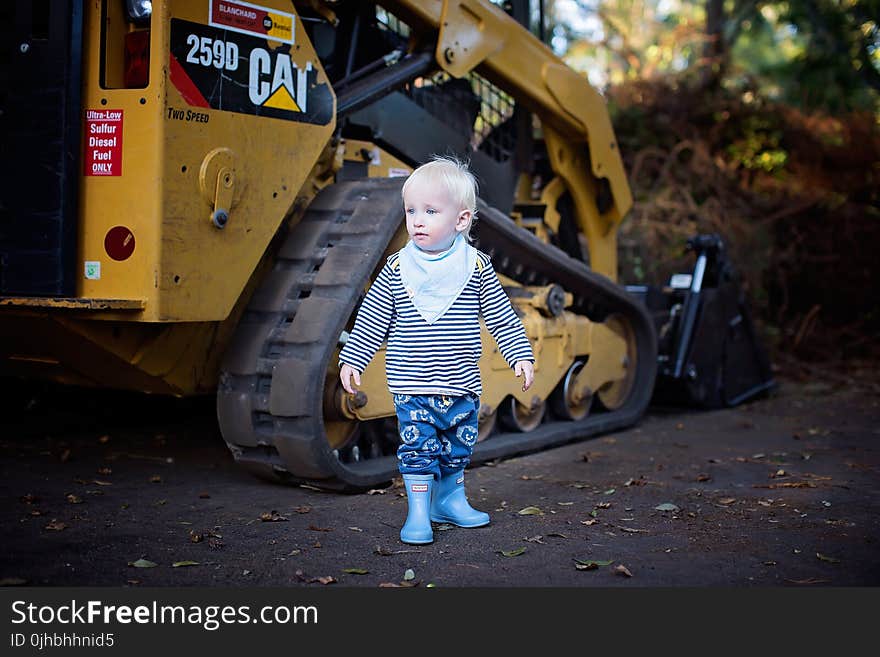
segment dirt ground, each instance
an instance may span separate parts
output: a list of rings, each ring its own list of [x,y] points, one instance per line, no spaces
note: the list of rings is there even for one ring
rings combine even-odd
[[[397,536],[407,510],[400,484],[360,494],[337,494],[261,482],[235,466],[217,430],[212,399],[178,401],[105,392],[39,387],[7,390],[0,427],[0,470],[2,477],[0,583],[7,586],[229,586],[646,587],[852,587],[880,585],[880,399],[875,381],[842,377],[815,382],[782,378],[772,394],[736,408],[710,412],[653,407],[638,425],[623,431],[467,470],[467,486],[472,503],[492,516],[489,527],[468,530],[435,524],[435,543],[418,547],[402,544]]]

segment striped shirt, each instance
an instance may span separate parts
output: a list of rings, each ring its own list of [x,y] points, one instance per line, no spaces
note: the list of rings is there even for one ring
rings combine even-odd
[[[478,362],[481,355],[481,331],[479,320],[481,315],[509,366],[513,367],[518,360],[535,360],[522,323],[515,313],[486,254],[478,251],[477,265],[466,286],[445,314],[431,325],[425,321],[410,300],[401,282],[398,254],[390,256],[361,304],[353,329],[340,355],[340,364],[347,364],[359,372],[363,371],[387,337],[386,372],[389,390],[397,394],[442,394],[459,395],[472,392],[480,396],[482,389]]]

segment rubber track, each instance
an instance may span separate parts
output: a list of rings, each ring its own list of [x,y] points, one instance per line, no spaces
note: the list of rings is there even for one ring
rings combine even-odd
[[[387,482],[398,472],[395,455],[344,463],[334,456],[326,440],[323,425],[323,392],[326,373],[339,336],[401,220],[400,190],[404,178],[376,178],[333,184],[321,192],[285,240],[272,270],[253,296],[225,358],[218,391],[218,417],[223,436],[238,462],[259,476],[335,489],[363,489]],[[626,316],[634,332],[638,355],[632,392],[622,407],[614,411],[591,414],[581,421],[548,421],[529,433],[499,433],[475,446],[472,463],[539,450],[634,424],[646,410],[654,386],[657,346],[651,319],[643,306],[620,286],[519,227],[504,214],[480,202],[476,246],[490,255],[496,270],[526,285],[557,283],[575,296],[572,310],[599,322],[612,312]]]

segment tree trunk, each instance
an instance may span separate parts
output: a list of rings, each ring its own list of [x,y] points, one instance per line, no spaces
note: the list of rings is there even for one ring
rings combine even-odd
[[[719,85],[726,67],[726,46],[723,33],[725,19],[724,10],[724,0],[706,0],[706,16],[705,43],[703,51],[703,60],[700,69],[700,81],[702,88],[715,90]]]

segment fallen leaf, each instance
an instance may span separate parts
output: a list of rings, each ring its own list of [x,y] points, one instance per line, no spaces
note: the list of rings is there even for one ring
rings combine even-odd
[[[190,530],[190,541],[194,543],[200,542],[205,538],[204,534],[200,532],[196,532],[195,530]]]
[[[547,534],[547,536],[559,537],[561,538],[568,539],[568,536],[564,534],[557,532],[552,532]]]
[[[363,530],[361,528],[354,526],[350,527],[348,527],[349,530],[357,532],[363,532]]]
[[[611,502],[601,502],[594,505],[598,509],[606,509],[611,508],[612,504]]]
[[[263,512],[260,516],[260,520],[266,522],[270,522],[287,521],[288,518],[280,514],[275,510],[268,512]]]
[[[53,519],[43,528],[48,530],[59,531],[64,530],[68,526],[66,523],[57,521],[56,519]]]
[[[697,475],[696,480],[698,482],[703,482],[710,481],[711,479],[710,475],[703,473]]]
[[[520,478],[527,481],[530,480],[539,480],[543,478],[545,476],[542,474],[538,475],[532,475],[534,476],[526,475],[522,475]]]
[[[301,514],[309,513],[311,511],[311,507],[307,505],[301,505],[303,506],[298,506],[294,508],[294,512]]]
[[[666,511],[672,511],[674,512],[679,510],[679,507],[674,504],[670,503],[663,503],[654,507],[655,510]]]
[[[831,581],[826,579],[812,578],[808,578],[806,579],[796,580],[786,579],[786,581],[794,584],[803,585],[826,583]]]
[[[133,562],[129,562],[128,565],[133,567],[140,568],[150,568],[155,567],[159,564],[146,559],[141,558]]]
[[[537,536],[528,537],[523,539],[524,541],[542,544],[545,544],[542,539],[544,537],[541,535],[535,535]]]
[[[369,571],[365,569],[361,568],[347,568],[342,570],[344,571],[342,572],[351,574],[364,575],[369,573]]]
[[[105,486],[111,486],[113,482],[102,481],[104,480],[93,480],[94,485]]]
[[[613,488],[606,490],[602,493],[605,495],[611,495],[615,493],[615,489]]]
[[[166,499],[159,499],[161,500],[157,500],[154,504],[157,506],[162,506],[166,505],[168,500]]]
[[[384,489],[371,489],[367,491],[368,496],[369,495],[382,495],[386,494],[386,490]]]
[[[684,429],[684,424],[680,422],[676,424],[675,427],[677,430],[681,430]]]
[[[378,585],[381,588],[397,588],[401,587],[401,585],[396,583],[390,582],[383,582]]]
[[[172,567],[182,567],[199,565],[199,562],[188,560],[179,561],[172,563]]]
[[[501,556],[509,557],[513,557],[518,556],[524,553],[528,549],[525,547],[521,547],[512,550],[504,551],[500,550],[496,551],[503,555]]]
[[[590,514],[593,518],[596,518],[598,516],[598,512],[596,510],[592,510],[591,509]]]
[[[317,582],[321,583],[322,585],[326,585],[338,582],[335,577],[329,576],[322,576],[320,577],[313,578],[309,580],[310,583]]]
[[[619,564],[614,570],[615,573],[628,577],[632,577],[632,573],[622,564]]]
[[[728,505],[732,504],[736,502],[736,499],[731,497],[726,497],[728,498],[722,498],[718,500],[718,503],[722,505]]]
[[[6,577],[1,579],[0,580],[0,587],[17,586],[21,586],[27,583],[28,580],[23,578],[13,577]]]
[[[543,511],[539,508],[535,506],[527,506],[517,512],[519,516],[520,515],[544,515]]]
[[[71,454],[71,450],[69,448],[64,450],[63,450],[58,459],[62,462],[64,462],[68,461]]]
[[[599,520],[595,519],[591,519],[589,520],[580,521],[582,522],[580,523],[588,526],[595,524],[599,522]]]
[[[198,497],[201,499],[208,499],[212,496],[206,492],[201,492]]]
[[[564,506],[569,506],[574,504],[574,502],[557,502],[557,505]]]
[[[375,551],[374,549],[375,554],[382,556],[390,556],[394,553],[392,551],[386,548],[380,546],[376,546]]]
[[[103,435],[98,438],[98,442],[102,444],[106,444],[110,439],[110,435]]]
[[[752,488],[765,488],[769,489],[788,488],[815,488],[817,485],[811,482],[797,481],[792,482],[786,482],[762,485],[754,484]]]
[[[74,494],[67,494],[66,497],[67,501],[72,504],[79,504],[83,502],[82,498]]]
[[[624,532],[635,533],[644,532],[646,533],[650,530],[644,529],[639,529],[620,526],[617,527]]]
[[[832,557],[827,556],[817,552],[816,555],[820,560],[831,563],[839,563],[840,559]]]
[[[413,569],[406,569],[403,577],[404,581],[409,581],[414,579],[415,578],[415,574]]]
[[[441,523],[434,527],[435,531],[446,531],[454,529],[455,527],[454,525],[447,523]]]
[[[160,483],[162,482],[162,478],[159,474],[155,474],[150,477],[149,481],[152,483]]]
[[[312,531],[323,532],[327,532],[334,531],[330,528],[319,527],[315,525],[310,525],[309,524],[308,529]]]
[[[574,559],[575,563],[576,570],[592,570],[596,569],[600,566],[606,566],[611,564],[614,560],[586,560]]]
[[[97,473],[101,475],[108,475],[112,474],[112,471],[110,467],[101,467],[97,469]]]
[[[34,495],[29,493],[24,495],[19,498],[21,502],[30,505],[40,502],[41,500],[40,498]]]

